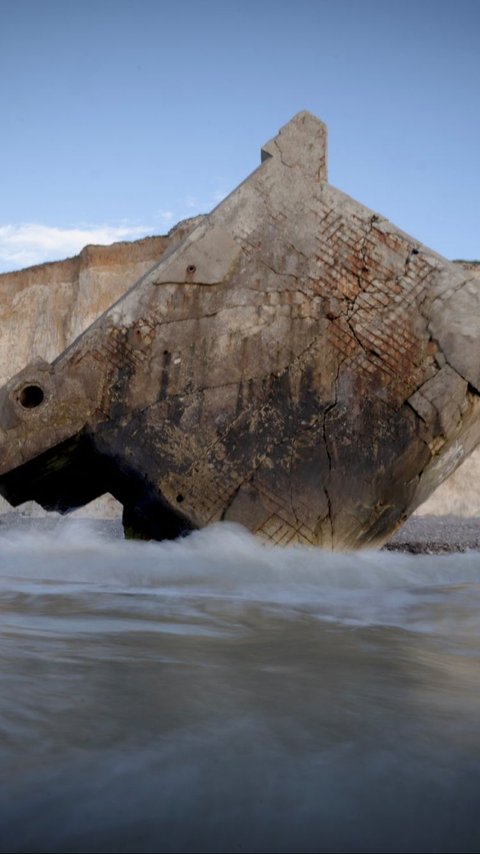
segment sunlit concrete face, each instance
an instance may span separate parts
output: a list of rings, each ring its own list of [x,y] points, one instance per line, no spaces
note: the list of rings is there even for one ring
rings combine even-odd
[[[2,493],[16,502],[30,498],[64,510],[108,490],[124,503],[127,528],[138,535],[162,537],[222,519],[236,520],[274,543],[302,542],[343,549],[382,542],[480,441],[480,345],[480,289],[470,276],[327,183],[325,126],[309,113],[299,113],[262,150],[262,165],[209,215],[165,251],[159,263],[51,364],[30,365],[4,387],[0,412]]]

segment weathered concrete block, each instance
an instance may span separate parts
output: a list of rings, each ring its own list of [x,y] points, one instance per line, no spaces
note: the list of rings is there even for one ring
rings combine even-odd
[[[261,166],[177,245],[166,251],[158,264],[51,364],[34,363],[10,381],[0,394],[0,492],[15,504],[32,498],[45,506],[67,511],[109,491],[124,504],[126,526],[145,536],[165,537],[220,519],[234,519],[276,543],[303,542],[341,549],[382,542],[480,441],[480,348],[478,341],[480,290],[469,275],[326,183],[326,127],[309,113],[300,113],[263,149]]]

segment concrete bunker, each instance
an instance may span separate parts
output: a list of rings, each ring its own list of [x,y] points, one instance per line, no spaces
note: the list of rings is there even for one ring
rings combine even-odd
[[[0,492],[14,504],[32,498],[47,508],[65,512],[109,491],[124,505],[124,525],[131,534],[162,539],[223,519],[237,521],[274,543],[302,542],[337,549],[381,544],[480,441],[480,364],[476,345],[480,323],[480,289],[471,276],[326,182],[326,126],[308,113],[299,113],[263,148],[262,165],[210,214],[193,224],[165,253],[161,260],[52,362],[31,363],[0,391]]]

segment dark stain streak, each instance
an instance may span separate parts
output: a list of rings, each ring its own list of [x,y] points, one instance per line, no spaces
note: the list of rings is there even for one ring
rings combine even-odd
[[[169,377],[169,370],[171,362],[172,357],[171,353],[166,349],[163,354],[163,365],[162,369],[160,390],[158,399],[162,400],[166,399],[168,391]]]

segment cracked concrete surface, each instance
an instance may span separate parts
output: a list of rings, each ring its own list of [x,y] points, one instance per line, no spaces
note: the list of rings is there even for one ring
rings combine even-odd
[[[273,543],[303,542],[336,549],[381,544],[480,441],[480,348],[478,344],[480,289],[465,273],[326,182],[326,127],[309,113],[299,113],[263,149],[261,166],[210,214],[163,252],[160,262],[53,361],[30,364],[0,391],[0,492],[15,504],[30,499],[63,511],[110,491],[125,507],[125,526],[134,534],[162,538],[221,519],[237,520]]]

